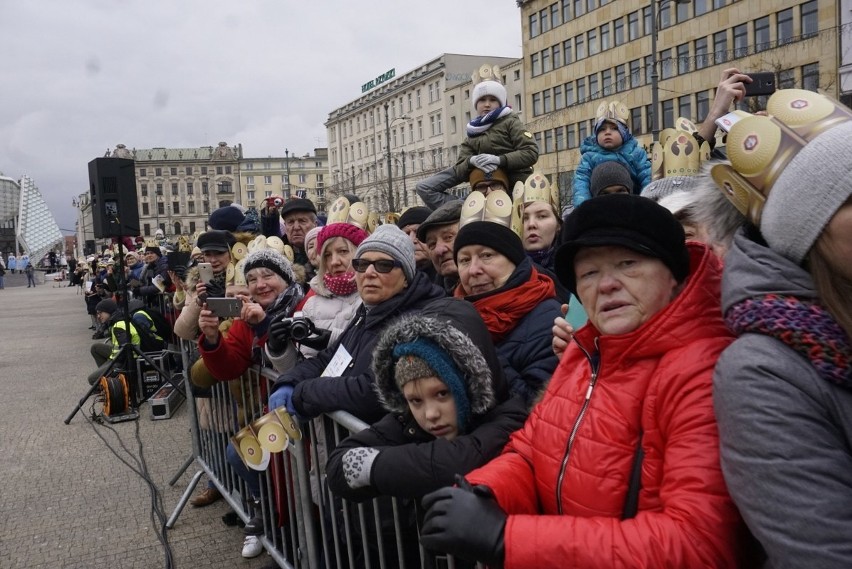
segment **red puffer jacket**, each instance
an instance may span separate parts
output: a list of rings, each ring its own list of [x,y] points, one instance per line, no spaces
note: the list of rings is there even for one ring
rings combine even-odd
[[[505,529],[505,568],[664,568],[735,567],[743,525],[724,484],[719,462],[718,437],[711,396],[713,366],[722,351],[733,339],[723,323],[720,306],[721,263],[703,246],[690,243],[691,271],[684,290],[664,309],[631,334],[601,337],[590,323],[575,333],[576,343],[566,351],[540,403],[533,410],[524,427],[514,434],[500,456],[465,477],[472,483],[488,485],[509,517]],[[640,433],[644,454],[637,516],[628,520],[621,520]],[[594,374],[595,345],[600,362]]]

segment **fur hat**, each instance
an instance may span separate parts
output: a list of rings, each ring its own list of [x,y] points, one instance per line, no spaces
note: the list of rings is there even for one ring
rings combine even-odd
[[[317,251],[321,251],[326,242],[336,237],[342,237],[350,241],[357,247],[368,237],[366,231],[354,225],[346,223],[332,223],[322,228],[317,238]]]
[[[356,251],[355,257],[359,258],[363,253],[370,251],[385,253],[400,263],[407,282],[411,283],[415,276],[416,267],[414,255],[415,251],[411,239],[400,229],[394,225],[386,224],[380,226],[368,237],[361,242]]]
[[[270,248],[265,248],[261,249],[257,249],[249,254],[245,259],[243,267],[243,274],[246,275],[253,269],[260,267],[268,268],[283,278],[289,285],[296,282],[296,278],[290,261],[283,255],[274,249]]]
[[[208,225],[211,229],[218,230],[224,230],[232,232],[236,231],[245,218],[244,213],[238,208],[232,205],[228,205],[214,210],[210,215],[208,221]]]
[[[492,80],[487,80],[479,83],[474,86],[471,96],[471,103],[474,113],[476,113],[476,106],[478,101],[483,97],[487,95],[493,96],[499,100],[501,106],[506,106],[507,102],[507,92],[505,87],[499,82]]]
[[[454,200],[444,204],[432,212],[425,221],[420,224],[417,231],[417,237],[419,241],[426,242],[426,235],[429,229],[445,225],[455,224],[459,222],[463,204],[463,200]]]
[[[396,225],[401,229],[414,224],[419,225],[426,221],[432,211],[429,208],[422,206],[415,206],[404,210],[397,221]]]
[[[573,259],[582,247],[608,246],[621,246],[651,257],[658,258],[667,266],[678,283],[684,282],[689,272],[689,256],[685,241],[685,234],[682,226],[667,209],[647,198],[630,194],[609,194],[590,199],[578,206],[569,216],[563,229],[563,244],[556,253],[555,270],[559,280],[576,296],[576,284]]]
[[[502,397],[509,397],[503,372],[487,329],[472,304],[458,299],[441,298],[423,308],[423,314],[407,314],[392,322],[382,333],[374,348],[372,365],[375,376],[373,387],[382,405],[389,411],[395,413],[408,413],[408,406],[400,388],[405,382],[425,376],[431,371],[451,388],[456,373],[472,415],[483,415],[496,405],[499,391]],[[444,378],[444,365],[453,370],[454,378]],[[430,357],[438,353],[444,358],[440,364]],[[421,350],[419,355],[413,352]]]
[[[633,193],[634,184],[630,172],[626,166],[615,160],[608,160],[597,165],[593,168],[590,179],[589,187],[592,198],[600,195],[603,190],[609,186],[620,185],[626,187],[629,193]]]
[[[471,189],[475,189],[476,184],[486,181],[494,180],[502,182],[505,190],[508,194],[511,190],[508,177],[502,169],[498,168],[492,172],[487,174],[483,171],[477,168],[472,168],[469,178],[469,182]]]
[[[111,299],[103,299],[96,305],[95,312],[104,312],[109,314],[113,314],[117,309],[117,305],[115,301]]]

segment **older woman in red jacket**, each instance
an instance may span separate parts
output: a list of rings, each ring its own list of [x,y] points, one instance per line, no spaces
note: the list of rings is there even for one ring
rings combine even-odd
[[[720,263],[703,244],[685,244],[683,229],[669,212],[646,198],[629,195],[609,195],[588,200],[568,218],[565,231],[566,242],[557,253],[557,275],[581,301],[589,316],[589,324],[578,330],[540,401],[522,429],[514,434],[500,456],[466,476],[460,487],[438,490],[423,499],[428,510],[420,538],[425,547],[507,568],[676,567],[735,567],[742,523],[724,484],[719,462],[718,438],[711,393],[713,367],[721,351],[732,341],[719,307]]]

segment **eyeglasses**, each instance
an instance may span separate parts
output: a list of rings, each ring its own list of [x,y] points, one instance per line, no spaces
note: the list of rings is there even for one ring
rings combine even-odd
[[[502,182],[498,181],[488,181],[482,182],[476,184],[473,189],[476,191],[495,190],[504,190],[505,186]]]
[[[395,268],[403,266],[399,261],[383,259],[377,260],[370,260],[357,258],[351,261],[353,267],[356,272],[362,273],[366,272],[369,266],[372,264],[377,273],[389,273]]]

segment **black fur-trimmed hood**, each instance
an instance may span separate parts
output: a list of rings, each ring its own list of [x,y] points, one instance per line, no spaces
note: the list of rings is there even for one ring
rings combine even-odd
[[[419,338],[429,339],[438,345],[449,355],[462,373],[473,416],[481,416],[508,397],[507,382],[487,328],[473,305],[466,301],[452,298],[443,298],[430,303],[417,314],[408,314],[399,318],[384,330],[373,351],[374,388],[382,405],[391,412],[408,413],[408,405],[395,380],[394,371],[393,351],[395,346]]]

